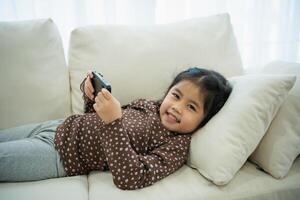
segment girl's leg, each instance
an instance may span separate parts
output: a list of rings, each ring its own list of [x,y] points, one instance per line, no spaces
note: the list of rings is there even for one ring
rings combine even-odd
[[[41,123],[33,123],[20,126],[7,129],[4,129],[0,130],[0,143],[9,141],[21,139],[25,138],[32,137],[37,134],[48,128],[49,126],[50,128],[63,122],[63,119],[58,119],[60,120],[54,120],[48,121]]]
[[[40,124],[38,127],[31,129],[29,136],[24,138],[24,134],[17,134],[11,133],[14,135],[22,135],[23,139],[18,138],[16,137],[12,140],[0,143],[0,182],[7,181],[11,182],[20,181],[32,181],[65,176],[66,174],[63,168],[62,163],[58,154],[54,147],[54,139],[55,133],[57,126],[63,121],[59,121],[50,121]],[[19,132],[23,132],[18,129]],[[9,132],[13,131],[11,129]]]

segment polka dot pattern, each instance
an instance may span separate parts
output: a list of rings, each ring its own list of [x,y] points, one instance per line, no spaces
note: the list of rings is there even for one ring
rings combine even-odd
[[[190,134],[186,135],[182,135],[169,131],[161,124],[159,116],[159,103],[154,101],[148,101],[143,99],[139,99],[123,107],[123,113],[122,118],[116,120],[109,124],[105,124],[98,116],[93,109],[86,106],[86,113],[82,115],[74,115],[67,118],[57,129],[55,139],[55,146],[59,153],[63,161],[64,168],[69,176],[87,174],[91,171],[96,170],[104,171],[109,169],[112,174],[114,183],[119,189],[131,190],[146,187],[169,175],[178,169],[186,162],[191,138]],[[87,104],[92,102],[86,102]]]

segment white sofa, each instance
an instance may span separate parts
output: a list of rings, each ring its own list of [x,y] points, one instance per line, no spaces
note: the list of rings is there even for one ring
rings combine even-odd
[[[167,86],[178,71],[189,66],[203,66],[219,71],[228,77],[245,75],[228,14],[224,14],[200,19],[188,20],[183,22],[165,25],[132,27],[122,26],[95,26],[78,28],[72,31],[67,66],[60,36],[54,23],[51,19],[15,22],[0,22],[0,62],[1,92],[0,125],[1,129],[17,126],[23,124],[61,118],[76,113],[82,113],[83,107],[79,85],[89,68],[99,71],[111,82],[113,94],[124,104],[139,97],[156,99],[161,97]],[[139,190],[129,191],[120,190],[113,184],[112,175],[108,172],[99,172],[95,171],[85,176],[66,177],[32,182],[6,183],[0,183],[0,199],[6,200],[21,199],[57,199],[90,200],[103,199],[161,199],[165,200],[185,199],[236,199],[272,199],[293,200],[300,199],[300,158],[297,157],[285,178],[276,179],[262,170],[250,161],[246,161],[237,172],[229,183],[225,185],[217,185],[189,165],[185,165],[173,174],[151,186]],[[264,72],[300,75],[300,64],[279,61],[269,64]],[[300,122],[298,109],[295,124]],[[294,94],[300,91],[298,85]],[[299,133],[294,140],[299,141]]]

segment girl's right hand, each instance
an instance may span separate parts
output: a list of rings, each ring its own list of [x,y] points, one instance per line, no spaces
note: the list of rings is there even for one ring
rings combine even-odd
[[[93,96],[94,91],[93,84],[92,86],[91,78],[93,78],[93,75],[91,70],[89,70],[87,76],[87,77],[84,84],[84,92],[87,96],[89,99],[93,101],[94,99],[94,94]]]

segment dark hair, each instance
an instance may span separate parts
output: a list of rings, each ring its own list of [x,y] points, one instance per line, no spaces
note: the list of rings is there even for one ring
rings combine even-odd
[[[197,128],[203,127],[218,111],[222,108],[229,96],[232,90],[232,87],[228,81],[224,76],[219,73],[215,71],[201,68],[193,67],[179,73],[175,78],[167,90],[165,97],[171,88],[178,83],[184,80],[188,80],[192,82],[200,88],[202,94],[204,92],[205,99],[204,102],[204,113],[205,117],[204,118]]]

